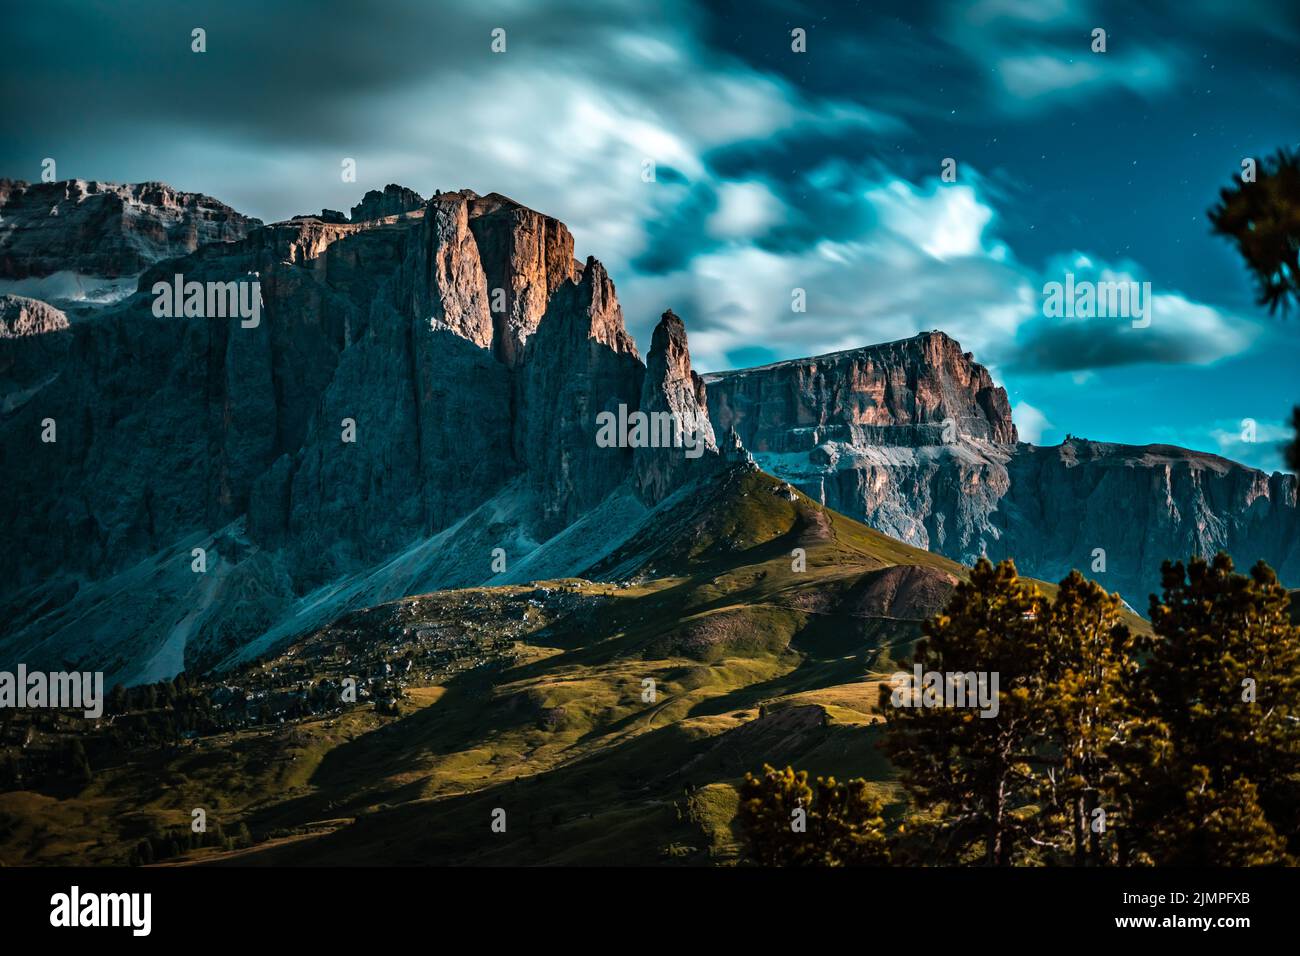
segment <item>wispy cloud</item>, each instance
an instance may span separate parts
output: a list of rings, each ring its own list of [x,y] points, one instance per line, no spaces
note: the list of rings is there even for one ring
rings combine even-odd
[[[1046,431],[1054,427],[1041,410],[1024,401],[1020,401],[1012,407],[1012,419],[1016,426],[1020,440],[1034,444],[1041,444]]]

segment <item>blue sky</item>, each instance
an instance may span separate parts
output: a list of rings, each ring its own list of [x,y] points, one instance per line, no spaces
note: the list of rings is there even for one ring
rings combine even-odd
[[[1210,235],[1205,213],[1247,158],[1300,144],[1300,14],[1294,2],[1101,3],[1078,0],[978,0],[969,3],[603,2],[171,3],[50,1],[7,15],[11,35],[0,123],[0,175],[36,180],[43,157],[56,158],[59,177],[159,181],[210,194],[264,220],[355,204],[364,190],[397,181],[429,195],[436,188],[499,191],[568,222],[582,255],[597,255],[614,276],[629,326],[644,348],[659,313],[670,306],[685,319],[697,368],[720,369],[864,345],[939,327],[957,339],[1008,388],[1023,438],[1050,445],[1071,434],[1129,443],[1168,442],[1220,453],[1271,470],[1280,467],[1281,423],[1300,396],[1300,322],[1266,316],[1231,245]],[[1142,330],[1115,318],[1063,320],[1044,316],[1042,286],[1069,271],[1081,278],[1125,277],[1152,283],[1152,326]],[[192,28],[207,30],[207,53],[190,52]],[[357,160],[357,183],[341,182],[342,159]],[[1093,29],[1106,29],[1107,52],[1091,52]],[[956,182],[939,180],[944,158],[956,160]],[[491,52],[491,31],[505,29],[506,52]],[[806,30],[806,53],[791,51],[793,29]],[[791,311],[793,289],[805,289],[807,312]],[[1243,419],[1255,421],[1256,442],[1241,441]]]

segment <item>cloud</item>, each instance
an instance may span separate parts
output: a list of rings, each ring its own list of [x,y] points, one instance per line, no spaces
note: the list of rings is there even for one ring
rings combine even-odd
[[[635,273],[618,287],[626,316],[656,315],[669,303],[686,319],[694,362],[706,369],[727,368],[758,344],[782,357],[822,353],[906,337],[939,327],[979,354],[1013,339],[1020,324],[1032,317],[1037,304],[1029,274],[1010,259],[1006,245],[992,232],[997,215],[972,186],[906,182],[878,167],[852,172],[837,167],[813,169],[807,180],[833,190],[847,200],[826,215],[846,215],[861,225],[853,237],[770,245],[759,239],[698,247],[680,267],[655,274]],[[802,290],[807,312],[793,312],[797,290]],[[786,208],[795,208],[787,195]]]
[[[1177,75],[1176,58],[1172,53],[1159,53],[1153,50],[1140,50],[1127,54],[1093,54],[1086,52],[1067,55],[1049,51],[1026,52],[996,60],[995,69],[1003,90],[1022,101],[1028,107],[1087,99],[1112,86],[1145,96],[1171,89]]]
[[[1208,365],[1249,350],[1260,334],[1259,325],[1233,312],[1152,284],[1149,327],[1135,328],[1131,317],[1051,318],[1044,314],[1044,285],[1072,273],[1078,282],[1149,282],[1141,265],[1128,260],[1110,264],[1099,255],[1071,252],[1052,256],[1041,272],[1023,263],[997,231],[1000,218],[989,186],[977,170],[964,166],[962,184],[944,184],[933,178],[916,183],[897,177],[878,163],[855,169],[833,160],[808,172],[804,184],[721,180],[680,193],[678,208],[661,212],[662,246],[676,257],[657,270],[635,269],[618,285],[625,312],[634,324],[670,305],[687,320],[694,362],[707,371],[733,367],[752,359],[761,345],[764,360],[823,353],[903,338],[928,329],[944,329],[997,375],[1004,371],[1027,375],[1067,373],[1083,384],[1098,370],[1143,365]],[[858,224],[851,237],[817,239],[819,217]],[[791,221],[812,216],[808,240],[769,241]],[[813,211],[795,198],[810,187],[837,200]],[[727,195],[728,213],[704,200]],[[791,309],[799,289],[807,312]],[[692,230],[691,219],[710,225]]]
[[[1023,400],[1012,406],[1012,419],[1016,426],[1020,440],[1033,444],[1040,444],[1045,430],[1056,427],[1046,417],[1043,412]]]
[[[1168,32],[1127,28],[1121,37],[1110,37],[1120,23],[1132,24],[1130,11],[1120,20],[1116,6],[1073,0],[1045,0],[1041,4],[1022,0],[986,0],[973,4],[954,4],[950,9],[945,33],[950,43],[973,61],[988,80],[986,87],[992,107],[1010,113],[1033,113],[1119,91],[1148,98],[1170,91],[1176,84],[1187,55],[1164,37]],[[1107,30],[1107,50],[1093,52],[1093,29]]]
[[[1048,421],[1048,417],[1027,402],[1017,402],[1011,409],[1011,419],[1015,424],[1015,430],[1021,437],[1021,441],[1026,441],[1033,445],[1040,445],[1043,440],[1043,433],[1048,429],[1057,427]]]
[[[881,225],[897,234],[932,257],[939,260],[990,253],[983,245],[983,235],[993,216],[992,208],[977,201],[973,187],[963,185],[944,185],[934,181],[928,191],[920,191],[907,182],[895,179],[884,186],[868,191],[864,197],[876,211]]]
[[[1244,418],[1238,421],[1217,421],[1207,434],[1216,444],[1219,454],[1236,460],[1248,462],[1258,467],[1267,467],[1280,456],[1280,449],[1294,438],[1294,432],[1282,421],[1257,421],[1251,418]]]
[[[706,227],[711,235],[721,239],[751,239],[759,237],[781,221],[784,211],[783,204],[765,184],[752,182],[742,182],[722,183],[717,190],[717,207],[707,221]]]
[[[986,178],[964,158],[958,184],[933,179],[943,152],[903,144],[913,121],[944,120],[978,96],[988,96],[987,116],[1104,92],[1159,91],[1182,52],[1127,39],[1102,56],[1087,52],[1089,30],[1107,7],[1067,0],[993,0],[950,6],[938,31],[886,16],[877,31],[813,31],[810,69],[860,61],[871,83],[805,83],[769,64],[786,63],[787,11],[777,9],[749,45],[762,50],[768,26],[777,55],[747,61],[718,42],[719,23],[695,5],[554,0],[545,7],[490,0],[348,8],[320,18],[304,3],[275,4],[249,32],[242,12],[220,4],[205,12],[209,54],[189,53],[192,12],[160,3],[129,22],[99,10],[50,0],[17,25],[11,66],[41,97],[4,97],[23,127],[23,142],[0,147],[0,157],[57,155],[61,174],[136,180],[158,178],[210,193],[251,214],[269,218],[354,204],[365,189],[396,181],[430,194],[436,187],[499,191],[568,223],[581,255],[596,254],[615,278],[630,328],[641,342],[669,305],[686,319],[697,363],[717,370],[759,353],[787,357],[866,345],[941,327],[991,368],[1055,373],[1151,363],[1207,364],[1250,347],[1252,326],[1211,304],[1157,286],[1153,327],[1139,331],[1120,323],[1046,321],[1042,315],[1042,275],[1005,238],[1003,208],[1024,216],[1025,193],[1006,169]],[[898,57],[943,65],[942,78],[899,69]],[[342,158],[357,159],[358,183],[340,181]],[[490,31],[507,29],[507,53],[491,53]],[[806,294],[807,312],[791,311],[795,289]],[[42,110],[44,101],[76,104],[76,110]],[[96,80],[112,65],[113,83]]]
[[[1039,372],[1069,372],[1149,364],[1208,365],[1248,350],[1259,335],[1259,325],[1229,311],[1191,300],[1177,291],[1163,291],[1149,285],[1149,325],[1140,327],[1145,318],[1136,318],[1131,308],[1126,314],[1084,317],[1047,315],[1048,283],[1066,287],[1067,276],[1076,288],[1099,283],[1116,283],[1134,290],[1146,281],[1135,264],[1108,265],[1095,256],[1076,253],[1057,257],[1042,276],[1042,309],[1032,322],[1025,323],[1007,363],[1013,370]]]
[[[256,31],[239,5],[216,5],[201,11],[209,52],[190,52],[190,32],[200,11],[152,2],[131,19],[81,4],[49,0],[18,24],[7,66],[32,95],[6,89],[1,106],[23,133],[0,148],[9,175],[36,177],[39,156],[55,156],[62,175],[132,180],[159,179],[211,193],[253,215],[272,220],[327,207],[348,208],[368,188],[396,181],[430,194],[435,188],[497,190],[566,220],[601,258],[631,259],[646,242],[645,225],[676,200],[640,182],[646,159],[695,183],[707,179],[705,155],[729,144],[852,130],[865,134],[895,122],[878,111],[837,97],[808,97],[785,79],[710,48],[701,39],[703,13],[686,2],[590,4],[553,0],[544,6],[488,0],[347,6],[322,17],[314,5],[290,0],[259,9]],[[358,183],[343,183],[338,171],[343,157],[357,159]],[[506,52],[492,53],[491,30],[506,29]],[[42,110],[38,100],[73,104],[68,110]]]

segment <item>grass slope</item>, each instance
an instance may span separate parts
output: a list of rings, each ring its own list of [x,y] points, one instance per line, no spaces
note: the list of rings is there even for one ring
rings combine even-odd
[[[736,782],[765,761],[843,777],[864,775],[890,804],[901,799],[890,767],[878,751],[877,688],[965,572],[961,565],[898,542],[817,504],[788,485],[755,470],[736,466],[709,483],[682,491],[650,513],[622,546],[578,579],[425,594],[357,612],[299,641],[259,668],[320,659],[342,640],[383,641],[418,628],[458,627],[484,643],[508,635],[509,650],[453,672],[435,686],[411,687],[396,716],[364,707],[280,727],[207,737],[182,748],[133,754],[120,766],[99,768],[86,790],[61,799],[32,792],[0,793],[0,861],[7,863],[117,863],[149,828],[186,826],[196,806],[228,831],[242,821],[262,843],[248,850],[197,850],[187,861],[238,865],[727,863],[736,860]],[[491,828],[496,811],[505,811],[505,833]],[[807,567],[796,570],[794,549],[803,549]],[[654,700],[642,699],[647,681],[654,681]]]

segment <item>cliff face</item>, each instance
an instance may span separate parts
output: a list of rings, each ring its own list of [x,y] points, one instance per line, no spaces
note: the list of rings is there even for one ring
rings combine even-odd
[[[518,380],[517,460],[526,463],[530,485],[541,498],[544,523],[540,530],[548,537],[595,505],[629,475],[633,449],[595,445],[595,421],[602,411],[618,412],[619,405],[635,409],[639,403],[644,373],[634,342],[626,330],[613,285],[601,263],[589,258],[578,281],[561,286],[553,297],[537,332],[528,342]]]
[[[574,240],[564,223],[517,204],[498,193],[470,200],[468,212],[470,226],[477,242],[489,293],[493,318],[493,351],[502,362],[514,368],[522,362],[526,340],[537,329],[552,294],[563,285],[578,278],[584,267],[574,259]]]
[[[1157,591],[1162,560],[1226,550],[1241,564],[1265,558],[1286,581],[1300,580],[1300,551],[1295,476],[1263,473],[1211,455],[1165,446],[1133,447],[1073,440],[1053,449],[1018,443],[1005,393],[951,338],[936,332],[889,344],[706,377],[710,415],[716,428],[734,427],[761,467],[794,483],[812,497],[900,539],[969,564],[983,554],[995,560],[1011,557],[1023,574],[1057,581],[1073,568],[1081,569],[1145,613],[1148,594]]]
[[[1004,389],[995,386],[988,372],[946,334],[933,332],[896,342],[745,370],[707,375],[705,381],[718,386],[710,391],[714,423],[722,429],[733,425],[751,450],[769,452],[805,451],[829,437],[869,436],[874,444],[914,446],[942,443],[945,423],[958,436],[1000,443],[1015,443],[1016,435]]]
[[[466,584],[491,579],[488,550],[508,543],[513,562],[615,495],[652,501],[632,479],[633,448],[596,446],[596,415],[603,410],[673,407],[678,398],[645,389],[645,368],[625,327],[613,283],[598,261],[575,264],[567,229],[502,197],[440,192],[416,210],[340,223],[334,216],[297,218],[148,265],[129,299],[72,323],[43,302],[6,297],[0,333],[0,460],[8,485],[0,585],[1,660],[82,660],[122,679],[152,679],[182,667],[209,667],[311,606],[334,607],[356,576],[404,578],[385,563],[438,537],[474,535],[474,553],[460,557]],[[259,317],[157,317],[152,288],[179,275],[185,282],[258,284]],[[685,330],[676,331],[672,359],[650,355],[666,390],[684,374]],[[496,516],[467,530],[464,518],[492,500]],[[691,477],[681,468],[655,482],[656,495]],[[190,568],[195,547],[207,551],[208,571]],[[111,593],[112,615],[85,616]],[[490,289],[509,289],[503,308],[494,312]],[[57,440],[40,440],[46,419],[56,421]],[[443,579],[431,571],[419,580],[426,589]]]
[[[1047,449],[1021,444],[1009,463],[1010,490],[993,521],[1001,536],[989,545],[990,557],[1014,557],[1017,563],[1056,581],[1074,566],[1124,595],[1136,609],[1146,614],[1148,594],[1159,592],[1159,565],[1166,559],[1228,552],[1240,567],[1265,559],[1288,585],[1300,580],[1300,524],[1296,475],[1276,473],[1270,475],[1214,455],[1166,445],[1130,446],[1074,439]],[[1105,571],[1089,571],[1104,556]]]
[[[186,254],[204,243],[240,239],[260,223],[205,195],[178,191],[160,182],[126,185],[79,180],[44,183],[0,179],[0,279],[43,277],[63,271],[102,277],[132,276],[161,259]]]

